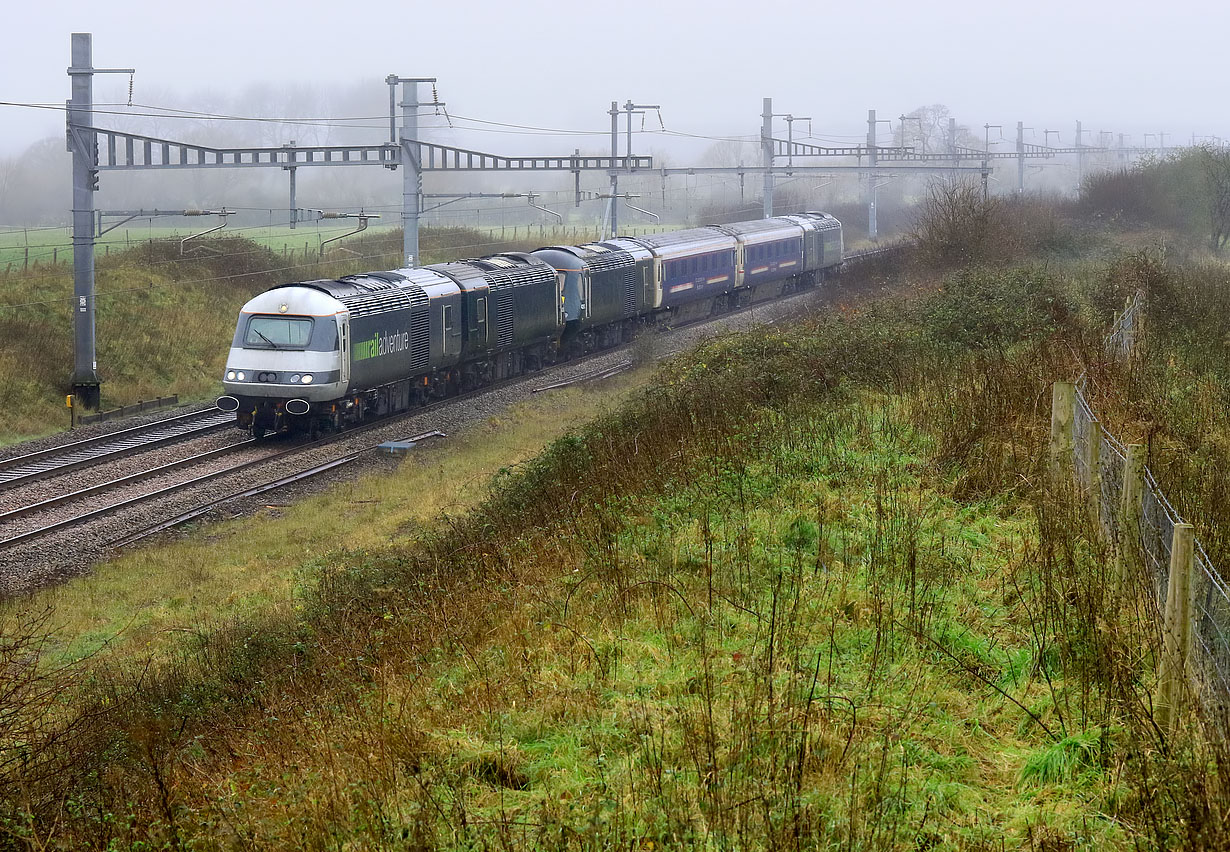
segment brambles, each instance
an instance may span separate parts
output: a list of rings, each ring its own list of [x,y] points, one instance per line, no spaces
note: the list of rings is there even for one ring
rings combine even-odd
[[[97,711],[68,771],[48,781],[15,776],[34,791],[26,824],[46,846],[225,845],[314,848],[354,847],[651,848],[704,844],[745,848],[998,848],[1002,844],[1160,849],[1196,838],[1212,849],[1226,838],[1224,754],[1193,739],[1163,742],[1154,731],[1148,703],[1157,634],[1142,591],[1120,584],[1077,495],[1043,487],[1041,454],[1049,382],[1090,362],[1096,382],[1114,388],[1123,376],[1094,356],[1100,337],[1080,319],[1097,313],[1055,273],[981,268],[954,273],[940,292],[870,304],[714,342],[664,364],[652,388],[495,477],[482,504],[432,523],[409,523],[388,543],[318,555],[286,608],[201,628],[158,665],[120,659],[106,689],[70,693],[72,701]]]

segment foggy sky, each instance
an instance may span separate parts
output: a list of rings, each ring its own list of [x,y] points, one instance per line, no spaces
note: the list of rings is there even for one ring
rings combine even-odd
[[[1063,145],[1072,145],[1075,120],[1082,119],[1091,145],[1100,130],[1131,133],[1131,144],[1144,144],[1145,131],[1186,143],[1192,133],[1230,137],[1230,119],[1223,110],[1230,6],[1214,2],[1105,2],[1040,0],[1032,4],[885,2],[685,3],[631,0],[599,4],[537,0],[440,0],[418,3],[259,2],[153,3],[137,0],[116,4],[74,1],[15,4],[6,12],[8,37],[0,54],[0,100],[60,104],[68,97],[69,33],[92,31],[95,67],[136,67],[135,102],[195,109],[255,87],[372,87],[375,104],[386,98],[385,75],[438,76],[439,96],[456,115],[542,127],[604,131],[610,100],[660,103],[667,129],[703,134],[755,136],[763,97],[772,96],[776,111],[812,116],[815,135],[837,141],[861,140],[871,106],[889,120],[922,104],[946,103],[958,120],[981,133],[983,123],[1002,124],[1010,137],[1018,119],[1033,129],[1026,141],[1043,143],[1043,129],[1059,129]],[[452,143],[510,154],[553,153],[607,145],[601,136],[502,135],[459,130]],[[15,154],[40,137],[63,135],[63,113],[0,106],[0,155]],[[127,101],[127,76],[96,79],[96,101]],[[123,117],[110,115],[99,125],[125,127]],[[388,131],[372,128],[371,141],[383,141]]]

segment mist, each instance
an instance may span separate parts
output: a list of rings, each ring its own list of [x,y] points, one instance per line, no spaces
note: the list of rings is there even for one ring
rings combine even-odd
[[[1073,146],[1076,120],[1084,120],[1086,146],[1123,135],[1130,147],[1230,137],[1227,120],[1210,109],[1221,97],[1217,60],[1230,9],[1183,1],[1170,4],[1164,17],[1142,2],[1039,3],[1026,12],[962,1],[925,13],[914,4],[882,3],[874,11],[828,4],[793,8],[780,18],[742,3],[665,6],[635,0],[618,8],[528,0],[518,4],[402,6],[351,14],[333,4],[301,3],[293,9],[225,1],[175,17],[164,7],[138,2],[119,9],[75,2],[15,11],[20,33],[0,59],[0,174],[0,225],[63,225],[69,218],[69,157],[62,141],[70,33],[92,31],[95,67],[134,67],[137,73],[96,76],[97,125],[211,146],[376,143],[388,139],[386,74],[437,76],[434,91],[445,106],[421,109],[421,139],[506,155],[609,154],[609,102],[659,103],[662,108],[633,120],[633,153],[654,155],[655,166],[756,165],[761,97],[773,96],[775,111],[811,118],[794,126],[796,140],[825,145],[855,145],[866,140],[868,108],[878,109],[880,144],[927,144],[920,124],[898,118],[939,105],[959,121],[963,146],[1012,150],[1016,121],[1025,121],[1027,144]],[[98,209],[241,208],[250,218],[289,219],[288,176],[276,169],[221,169],[178,172],[103,172]],[[297,205],[304,208],[376,212],[395,222],[401,201],[401,173],[377,167],[299,168]],[[723,176],[621,179],[621,190],[641,196],[639,206],[680,222],[707,207],[745,203],[758,192],[757,180]],[[571,175],[540,174],[426,174],[426,193],[538,193],[537,202],[574,221],[602,215],[600,202],[575,203]],[[538,221],[543,215],[521,199],[453,201],[426,214],[425,223]],[[1028,190],[1071,192],[1079,180],[1071,157],[1029,164]],[[859,192],[853,177],[812,180],[812,204],[836,203]],[[1015,184],[1015,162],[997,161],[991,191],[1010,191]],[[919,194],[926,180],[901,177],[884,195],[889,200]],[[582,189],[590,194],[606,191],[605,174],[583,174]],[[1122,162],[1110,157],[1087,168],[1114,167]]]

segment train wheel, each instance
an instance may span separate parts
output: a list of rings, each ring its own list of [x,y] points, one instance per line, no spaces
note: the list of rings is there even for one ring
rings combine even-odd
[[[266,429],[263,427],[254,425],[252,428],[252,435],[254,440],[258,442],[264,440],[266,433]]]

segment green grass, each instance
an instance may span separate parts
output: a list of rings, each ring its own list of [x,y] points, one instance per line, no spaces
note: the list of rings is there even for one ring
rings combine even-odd
[[[46,267],[61,264],[72,267],[72,228],[60,228],[41,228],[24,231],[12,229],[0,230],[0,272],[18,272],[35,266]],[[279,254],[288,254],[294,249],[302,258],[305,247],[311,253],[317,252],[322,241],[340,236],[354,230],[356,226],[350,223],[329,222],[325,223],[302,223],[295,229],[284,226],[229,227],[215,235],[242,237]],[[172,226],[147,224],[149,220],[138,220],[110,231],[96,239],[96,258],[103,259],[148,242],[175,242],[216,227],[219,217],[200,217],[199,226],[187,225]],[[372,234],[393,231],[394,225],[371,225],[367,231]],[[192,242],[185,244],[185,250],[191,254],[194,247]]]
[[[0,230],[0,273],[10,274],[62,265],[72,268],[72,228],[39,227],[24,230],[11,228]],[[286,225],[264,226],[231,226],[210,236],[241,237],[284,257],[309,258],[318,254],[323,242],[352,233],[358,225],[352,220],[303,222],[293,229]],[[520,224],[503,226],[469,226],[456,229],[471,232],[476,238],[464,244],[469,250],[467,256],[479,256],[499,249],[500,244],[512,240],[524,240],[535,245],[595,239],[599,236],[591,225]],[[150,224],[148,218],[121,225],[96,239],[96,257],[100,259],[120,254],[144,243],[178,241],[218,226],[220,218],[209,216],[198,219],[200,224],[174,225]],[[370,224],[364,233],[369,236],[400,234],[400,213],[384,212],[385,219],[398,224]],[[684,228],[682,224],[639,225],[621,229],[621,233],[638,235]],[[193,241],[184,245],[188,253],[208,251],[208,242],[205,249],[195,249]],[[330,244],[333,248],[351,246],[355,238]]]
[[[607,381],[543,394],[438,443],[425,442],[391,474],[366,476],[290,506],[274,506],[249,517],[209,525],[183,540],[133,550],[98,565],[87,575],[0,606],[0,611],[53,609],[57,641],[47,649],[58,664],[102,653],[111,658],[172,653],[182,634],[238,618],[291,610],[304,583],[310,582],[311,566],[343,541],[352,549],[379,548],[473,506],[483,496],[487,482],[498,471],[530,459],[557,435],[590,419],[649,380],[645,370]]]
[[[1157,630],[1142,590],[1111,585],[1116,566],[1074,496],[1045,484],[1048,384],[1091,363],[1107,379],[1078,299],[1055,273],[981,271],[953,287],[712,342],[669,363],[618,407],[528,455],[543,419],[566,421],[565,408],[528,416],[524,447],[489,448],[494,436],[480,430],[463,448],[476,456],[361,486],[383,502],[353,505],[350,490],[291,509],[267,528],[257,519],[205,530],[206,543],[177,545],[161,565],[117,564],[115,578],[150,579],[151,593],[107,608],[107,594],[125,594],[102,573],[93,593],[63,599],[82,639],[59,654],[86,652],[127,615],[136,625],[111,648],[66,674],[79,679],[38,722],[63,719],[68,739],[45,744],[35,726],[21,758],[6,765],[15,793],[0,819],[46,848],[503,848],[1162,849],[1224,846],[1225,755],[1193,726],[1163,737],[1150,717]],[[970,291],[983,294],[962,317],[953,308]],[[430,517],[461,484],[456,510]]]
[[[337,676],[368,671],[352,689],[333,693],[307,713],[273,698],[254,729],[228,727],[177,751],[176,770],[196,779],[177,794],[178,831],[202,841],[219,820],[260,845],[322,847],[330,835],[361,846],[412,833],[441,846],[471,848],[498,840],[512,848],[664,848],[703,843],[758,848],[795,838],[808,847],[938,848],[1029,848],[1037,834],[1099,848],[1133,848],[1134,834],[1121,817],[1098,807],[1115,783],[1097,727],[1054,738],[1019,706],[1044,706],[1039,719],[1062,732],[1059,711],[1084,688],[1075,676],[1059,672],[1051,684],[1024,671],[997,691],[1002,672],[1032,655],[1033,630],[1021,609],[1004,605],[1000,591],[1006,570],[1027,583],[1029,569],[1016,562],[1040,535],[1030,512],[1010,503],[986,503],[974,510],[924,482],[936,437],[906,420],[907,405],[874,393],[837,406],[796,408],[731,436],[754,450],[724,464],[700,458],[667,493],[613,496],[569,541],[528,540],[476,601],[453,594],[427,646],[377,665],[348,655],[332,664]],[[540,574],[533,562],[562,560],[574,569]],[[973,521],[985,527],[975,538],[956,535]]]

